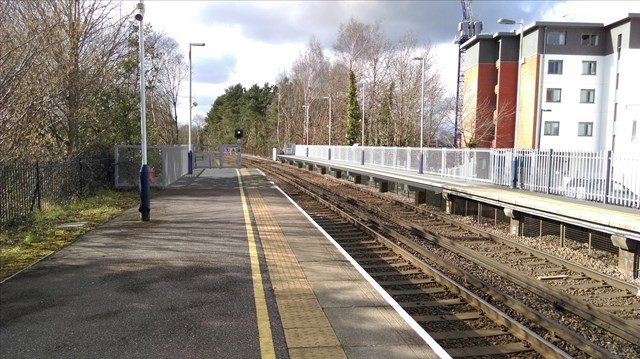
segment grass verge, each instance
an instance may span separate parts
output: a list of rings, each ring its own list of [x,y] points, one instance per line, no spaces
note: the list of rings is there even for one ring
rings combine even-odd
[[[37,261],[71,243],[78,237],[135,205],[139,200],[139,194],[135,191],[105,191],[94,196],[78,201],[66,206],[55,207],[35,214],[29,221],[12,227],[0,232],[0,281],[31,265]],[[86,226],[79,227],[62,228],[58,226],[71,222],[88,222]]]

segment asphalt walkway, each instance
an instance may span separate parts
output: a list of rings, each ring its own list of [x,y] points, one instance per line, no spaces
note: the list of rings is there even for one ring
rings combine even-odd
[[[0,284],[0,358],[405,358],[434,358],[442,354],[429,336],[389,303],[339,249],[256,170],[227,169],[200,170],[193,176],[186,176],[151,199],[151,222],[142,222],[136,207],[84,235],[65,248]]]
[[[71,245],[0,285],[0,358],[259,358],[260,354],[253,290],[248,244],[238,183],[235,171],[217,172],[216,178],[185,178],[176,185],[186,188],[169,190],[152,199],[151,222],[141,222],[137,207],[128,210],[113,220],[86,234]],[[273,338],[278,357],[286,357],[287,353],[280,325],[274,325]],[[274,321],[278,318],[275,303],[272,296],[267,302]]]

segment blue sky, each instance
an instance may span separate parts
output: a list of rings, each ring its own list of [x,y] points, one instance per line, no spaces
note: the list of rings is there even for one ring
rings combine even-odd
[[[340,26],[352,17],[364,23],[379,22],[388,38],[394,39],[407,32],[416,33],[420,44],[430,44],[434,46],[437,67],[444,78],[450,91],[455,91],[457,58],[457,45],[453,44],[462,15],[461,2],[453,0],[393,1],[173,1],[145,0],[145,22],[177,40],[187,57],[190,42],[205,42],[205,46],[192,48],[193,76],[193,96],[199,104],[193,114],[205,115],[213,102],[229,86],[240,83],[247,88],[254,84],[274,83],[279,74],[290,69],[292,64],[305,49],[310,37],[315,36],[327,50],[332,48]],[[569,21],[602,23],[607,24],[622,18],[633,12],[640,13],[640,5],[635,1],[477,1],[471,3],[473,18],[483,22],[484,32],[511,31],[517,27],[496,24],[499,17],[524,22],[525,26],[536,21]],[[188,79],[182,87],[183,100],[178,106],[178,119],[188,120]],[[122,6],[134,8],[137,1],[125,1]]]

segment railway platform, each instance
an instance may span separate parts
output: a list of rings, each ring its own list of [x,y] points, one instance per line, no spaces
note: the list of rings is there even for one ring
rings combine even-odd
[[[311,170],[318,169],[323,173],[332,173],[337,177],[349,174],[357,184],[365,176],[370,178],[383,190],[392,182],[404,184],[415,193],[415,203],[424,203],[424,195],[427,190],[443,198],[447,212],[451,212],[455,199],[460,198],[500,208],[510,220],[510,232],[515,235],[522,235],[525,222],[530,218],[539,218],[598,232],[607,236],[606,241],[618,249],[619,270],[640,276],[640,211],[636,208],[628,208],[583,200],[498,186],[490,184],[434,175],[422,174],[405,170],[369,165],[360,165],[339,161],[332,161],[298,156],[278,155],[280,161],[305,167]]]
[[[113,220],[84,235],[72,244],[0,284],[0,358],[132,357],[139,358],[424,358],[448,357],[445,352],[410,318],[324,233],[256,169],[203,169],[193,175],[184,177],[151,200],[151,222],[141,222],[137,208],[129,209]]]

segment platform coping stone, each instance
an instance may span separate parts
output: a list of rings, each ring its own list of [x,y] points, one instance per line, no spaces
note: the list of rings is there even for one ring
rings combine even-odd
[[[277,303],[290,356],[292,359],[305,358],[346,358],[345,352],[309,284],[277,221],[271,214],[257,188],[246,188],[251,205],[259,235],[264,251],[270,278],[273,286]]]

